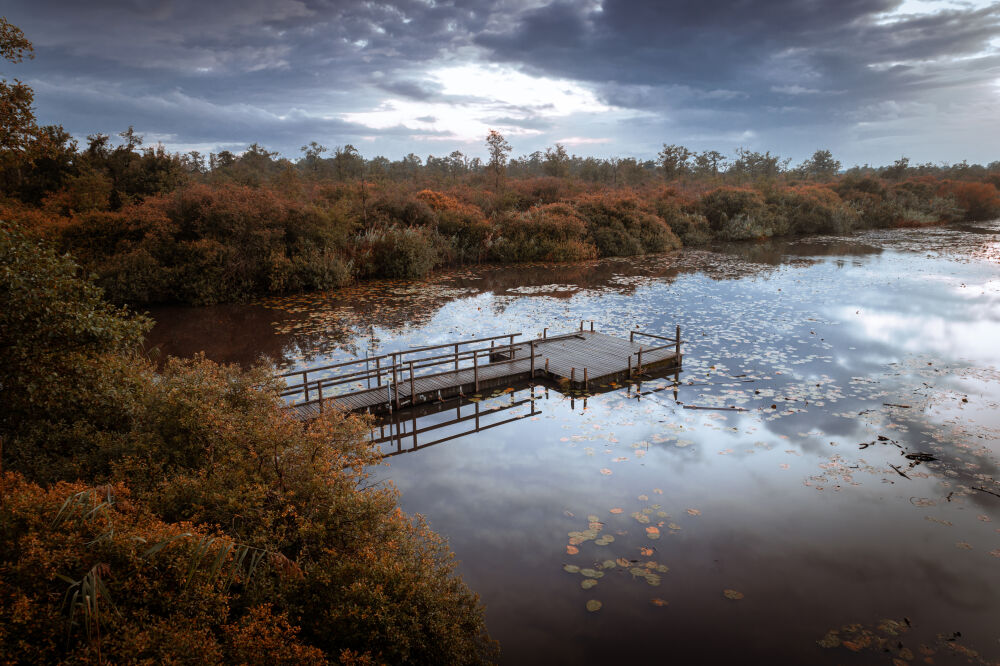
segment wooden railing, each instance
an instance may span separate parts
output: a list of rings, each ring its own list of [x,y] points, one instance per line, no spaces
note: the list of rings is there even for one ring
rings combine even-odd
[[[509,333],[501,335],[420,347],[310,368],[282,373],[277,377],[287,379],[301,379],[296,383],[287,383],[280,395],[297,404],[317,403],[321,411],[325,400],[338,396],[336,387],[348,384],[357,384],[353,392],[361,390],[378,390],[384,386],[387,393],[386,400],[397,408],[401,406],[399,386],[409,382],[410,396],[414,396],[414,383],[417,377],[432,377],[471,367],[478,385],[478,368],[485,356],[487,363],[513,362],[516,351],[524,348],[513,341],[522,333]],[[419,355],[442,349],[451,349],[451,353],[428,356]],[[470,345],[487,343],[491,345],[464,349]],[[435,368],[439,371],[420,374],[418,371]],[[496,345],[497,340],[507,340],[507,344]],[[364,369],[352,369],[363,365]]]

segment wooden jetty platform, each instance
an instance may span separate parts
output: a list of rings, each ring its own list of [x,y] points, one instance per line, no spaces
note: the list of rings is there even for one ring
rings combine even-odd
[[[541,337],[519,342],[520,332],[416,348],[281,374],[288,385],[282,393],[296,419],[307,420],[316,417],[328,408],[375,413],[390,412],[457,396],[469,396],[485,390],[526,380],[554,383],[564,388],[587,391],[594,387],[625,381],[649,371],[662,372],[680,368],[682,362],[680,326],[673,338],[636,330],[629,333],[628,339],[594,331],[592,321],[588,331],[582,322],[578,331],[550,336],[545,328]]]

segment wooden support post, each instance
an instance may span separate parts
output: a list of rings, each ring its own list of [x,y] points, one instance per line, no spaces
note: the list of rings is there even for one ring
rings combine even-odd
[[[474,371],[474,389],[477,394],[479,391],[479,384],[478,361],[478,351],[473,351]]]
[[[545,362],[545,371],[547,375],[549,372],[549,359],[550,358],[546,357]]]
[[[545,339],[547,338],[547,327],[543,329],[543,334],[542,338]]]
[[[681,351],[681,329],[678,324],[676,327],[676,357],[679,362]]]
[[[479,431],[480,427],[480,412],[479,403],[477,402],[473,404],[475,404],[475,421],[476,431]]]
[[[323,413],[324,408],[323,401],[322,380],[323,379],[319,380],[317,385],[319,401],[319,407],[320,413]]]
[[[418,446],[417,437],[417,411],[412,409],[412,435],[413,447],[415,450]]]
[[[411,406],[416,404],[415,400],[416,400],[414,377],[413,363],[412,359],[409,363],[409,379],[411,395],[410,398],[410,402]]]
[[[628,378],[632,378],[632,366],[631,353],[628,357]]]
[[[575,367],[571,367],[571,386],[572,388],[572,383],[575,383]]]
[[[643,350],[641,345],[640,345],[638,353],[638,358],[637,362],[638,366],[637,369],[637,373],[640,374],[642,373],[642,352]]]
[[[392,354],[393,370],[393,388],[395,396],[395,406],[397,410],[400,408],[400,401],[398,383],[398,367],[396,354]]]
[[[630,342],[634,342],[634,335],[635,331],[633,330],[634,331],[630,331]]]
[[[584,329],[584,322],[582,319],[580,322],[580,331],[582,332]]]
[[[302,374],[303,380],[303,384],[305,396],[305,401],[308,402],[309,400],[309,395],[308,380],[307,376],[309,371],[303,371]]]
[[[512,360],[514,356],[514,352],[513,348],[514,344],[514,337],[512,334],[509,338],[508,359]]]
[[[377,387],[381,387],[381,374],[380,361],[380,357],[376,357],[375,361],[376,361],[377,384]]]
[[[590,322],[590,331],[593,332],[594,332],[594,322],[592,319]]]
[[[454,347],[455,353],[455,370],[458,371],[459,369],[459,345],[455,343]]]
[[[530,377],[533,379],[535,376],[535,347],[533,342],[530,342]]]
[[[583,370],[583,377],[584,387],[585,391],[589,390],[588,375],[588,369],[585,367]]]

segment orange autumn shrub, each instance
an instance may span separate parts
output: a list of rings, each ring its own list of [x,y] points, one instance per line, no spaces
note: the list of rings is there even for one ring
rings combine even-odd
[[[0,422],[5,473],[0,480],[0,662],[31,663],[349,663],[480,664],[496,659],[496,647],[486,634],[481,603],[456,575],[454,561],[442,539],[398,510],[394,488],[364,483],[378,455],[365,438],[366,421],[331,410],[304,427],[283,410],[272,368],[261,366],[248,371],[199,359],[168,361],[160,373],[138,351],[147,322],[102,301],[99,288],[81,279],[73,262],[6,223],[0,225],[0,337],[0,385],[5,403]]]
[[[982,221],[994,219],[1000,216],[1000,191],[993,184],[987,183],[946,181],[941,186],[939,191],[943,194],[954,198],[958,207],[963,211],[965,221]]]

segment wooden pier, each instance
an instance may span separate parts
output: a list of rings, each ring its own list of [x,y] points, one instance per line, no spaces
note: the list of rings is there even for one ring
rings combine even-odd
[[[580,330],[550,337],[546,329],[541,337],[517,342],[520,332],[422,347],[280,374],[288,384],[282,394],[288,402],[287,408],[300,420],[308,420],[333,407],[343,410],[376,413],[389,412],[458,396],[471,396],[485,390],[522,381],[550,382],[566,389],[587,391],[625,381],[651,371],[662,372],[680,369],[682,360],[680,326],[673,338],[636,330],[630,332],[628,339],[593,331],[593,321],[588,330],[581,321]]]

